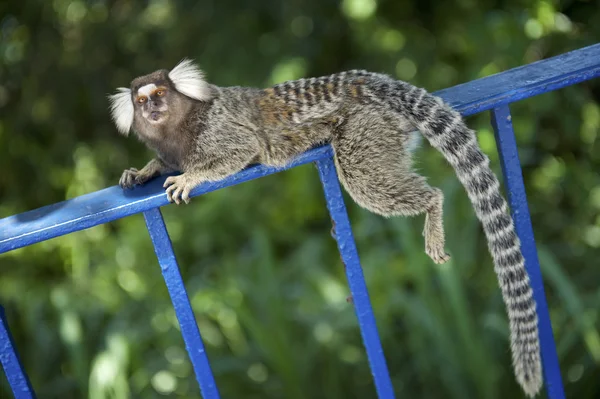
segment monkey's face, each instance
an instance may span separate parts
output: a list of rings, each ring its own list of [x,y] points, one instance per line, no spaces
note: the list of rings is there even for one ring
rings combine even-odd
[[[132,128],[139,134],[151,136],[168,124],[176,125],[185,117],[186,113],[196,101],[209,101],[212,97],[211,91],[200,69],[189,60],[185,59],[170,71],[160,70],[133,80],[130,88],[118,87],[118,93],[109,96],[112,116],[118,130],[123,134],[127,135]]]
[[[136,113],[140,114],[147,122],[153,125],[160,124],[168,119],[169,105],[169,99],[174,96],[170,88],[163,82],[156,82],[143,85],[136,90],[133,99],[136,110]]]
[[[139,134],[146,135],[153,135],[157,133],[156,127],[161,131],[163,126],[177,126],[188,109],[190,105],[194,100],[179,92],[170,78],[167,70],[160,70],[150,74],[134,79],[131,85],[131,101],[133,105],[134,113],[134,127]]]

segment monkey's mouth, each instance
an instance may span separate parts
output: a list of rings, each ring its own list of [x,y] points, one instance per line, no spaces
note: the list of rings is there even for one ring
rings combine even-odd
[[[164,113],[159,111],[154,111],[150,113],[150,120],[156,122],[157,122],[161,119],[162,119]]]

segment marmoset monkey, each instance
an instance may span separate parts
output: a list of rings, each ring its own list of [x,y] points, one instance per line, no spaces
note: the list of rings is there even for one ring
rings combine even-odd
[[[410,150],[411,134],[417,129],[449,162],[466,190],[485,232],[510,322],[512,358],[516,378],[528,396],[534,396],[541,389],[542,379],[536,305],[517,236],[497,179],[489,167],[489,160],[480,149],[475,133],[466,126],[459,114],[439,98],[422,89],[383,74],[354,70],[322,77],[289,81],[264,89],[240,87],[219,87],[208,83],[199,68],[189,60],[184,60],[171,70],[161,70],[134,79],[129,88],[120,88],[118,93],[110,96],[112,116],[119,132],[127,136],[132,129],[138,138],[158,155],[140,170],[132,168],[124,171],[119,184],[124,188],[143,183],[156,176],[173,171],[181,171],[181,175],[168,177],[164,184],[169,201],[177,203],[189,201],[190,190],[204,182],[220,180],[254,163],[272,166],[284,166],[299,154],[319,144],[330,143],[334,152],[337,172],[343,186],[360,206],[382,216],[426,214],[424,229],[425,251],[435,263],[447,262],[443,224],[443,194],[440,189],[429,186],[424,178],[412,170]]]

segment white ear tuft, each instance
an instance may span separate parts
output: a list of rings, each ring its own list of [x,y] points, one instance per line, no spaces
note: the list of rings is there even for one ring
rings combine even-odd
[[[191,60],[183,59],[180,63],[171,70],[168,75],[178,91],[183,94],[194,99],[202,101],[208,101],[211,97],[210,90],[207,83],[204,79],[204,74]]]
[[[110,108],[112,116],[118,131],[122,134],[127,135],[129,132],[134,119],[134,108],[131,97],[131,90],[127,88],[117,88],[119,92],[108,97],[111,104]]]

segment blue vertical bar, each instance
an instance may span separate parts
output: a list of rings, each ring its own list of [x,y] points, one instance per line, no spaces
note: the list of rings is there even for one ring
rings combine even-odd
[[[149,233],[172,301],[181,330],[185,345],[190,357],[202,395],[206,399],[220,399],[218,390],[195,318],[178,266],[169,236],[161,212],[157,207],[143,213]]]
[[[539,316],[539,334],[545,384],[549,399],[564,399],[565,396],[553,334],[535,242],[528,206],[516,141],[512,125],[510,111],[507,104],[492,110],[492,122],[501,159],[501,163],[506,185],[508,190],[508,197],[516,230],[521,242],[525,263],[531,282]]]
[[[334,163],[332,157],[328,158],[316,162],[323,187],[327,204],[334,226],[332,232],[336,240],[341,257],[345,265],[345,269],[356,313],[379,399],[391,399],[395,397],[385,358],[377,329],[376,323],[353,236],[350,221],[348,217]]]
[[[5,316],[4,308],[0,306],[0,360],[9,384],[14,395],[15,399],[33,399],[35,396],[33,389],[21,364],[11,335],[9,330],[8,323]]]

